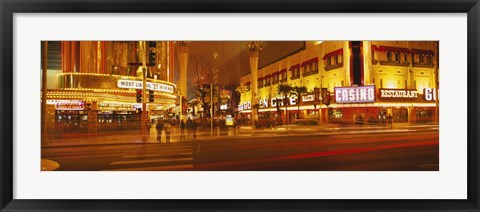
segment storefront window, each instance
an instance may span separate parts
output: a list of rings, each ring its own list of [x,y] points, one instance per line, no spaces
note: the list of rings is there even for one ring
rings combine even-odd
[[[84,132],[88,130],[87,128],[88,120],[88,116],[86,111],[64,110],[57,110],[56,113],[56,123],[55,128],[56,126],[56,131],[65,133],[74,132]]]
[[[100,111],[98,114],[98,129],[102,131],[114,130],[123,129],[136,129],[140,126],[141,114],[142,113],[136,113],[133,111]]]
[[[333,122],[337,120],[341,121],[343,118],[343,111],[340,109],[334,109],[330,108],[330,110],[328,112],[328,116],[331,122],[332,120]]]
[[[433,109],[417,109],[416,114],[417,123],[429,123],[433,121],[433,116],[434,112]]]

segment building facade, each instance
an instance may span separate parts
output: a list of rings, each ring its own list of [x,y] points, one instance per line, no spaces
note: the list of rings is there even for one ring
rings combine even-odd
[[[131,129],[140,129],[141,110],[147,110],[149,118],[155,117],[174,107],[176,100],[176,85],[172,82],[174,78],[171,59],[168,55],[172,46],[170,42],[147,41],[145,51],[141,50],[139,42],[131,41],[61,41],[48,43],[55,49],[49,48],[49,55],[48,64],[56,63],[60,65],[49,65],[47,84],[45,123],[49,134],[60,133],[96,133],[100,131]],[[142,95],[143,83],[142,71],[143,63],[144,58],[147,66],[146,83],[146,95]],[[143,97],[147,103],[146,108],[142,108]],[[54,58],[51,52],[58,52]]]
[[[239,119],[248,122],[252,110],[259,110],[259,124],[285,124],[296,118],[315,118],[323,122],[337,122],[350,123],[359,122],[382,123],[389,114],[393,116],[393,121],[405,123],[437,122],[438,108],[438,42],[434,41],[331,41],[315,42],[306,42],[305,49],[262,68],[258,72],[258,97],[259,101],[255,104],[251,102],[251,75],[241,77],[239,90],[241,94],[240,104],[238,105]],[[283,89],[278,89],[283,86],[298,88],[287,92]]]

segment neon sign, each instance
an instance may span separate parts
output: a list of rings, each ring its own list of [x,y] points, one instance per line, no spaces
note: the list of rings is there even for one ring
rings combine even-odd
[[[336,103],[368,103],[375,102],[375,88],[372,84],[372,86],[368,86],[348,87],[336,87],[334,88],[335,92],[335,99]]]

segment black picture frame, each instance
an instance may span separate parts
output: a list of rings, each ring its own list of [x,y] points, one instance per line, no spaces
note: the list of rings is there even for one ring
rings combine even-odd
[[[479,157],[478,98],[480,86],[479,69],[479,20],[480,6],[478,0],[414,0],[410,1],[388,0],[381,1],[373,0],[271,0],[258,0],[254,1],[240,0],[145,0],[141,1],[129,0],[92,0],[88,1],[74,0],[0,0],[1,14],[1,40],[0,47],[2,51],[0,60],[1,100],[1,109],[0,176],[0,211],[7,211],[180,211],[384,211],[388,210],[405,211],[480,211],[479,184]],[[271,13],[283,12],[308,13],[466,13],[468,18],[468,158],[468,198],[464,200],[307,200],[120,200],[24,200],[13,199],[13,141],[13,112],[16,108],[13,104],[13,14],[18,13],[121,13],[137,13],[226,13],[256,13],[260,12]]]

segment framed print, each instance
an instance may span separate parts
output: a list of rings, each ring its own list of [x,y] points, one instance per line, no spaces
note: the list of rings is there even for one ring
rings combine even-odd
[[[479,211],[478,80],[478,20],[479,6],[477,0],[459,2],[450,0],[399,2],[393,1],[259,1],[255,2],[187,1],[101,1],[77,2],[41,1],[1,1],[2,15],[1,68],[2,89],[0,211],[56,211],[61,210],[96,211],[162,211],[239,210],[298,211],[302,210],[339,211],[401,210],[406,211]]]

